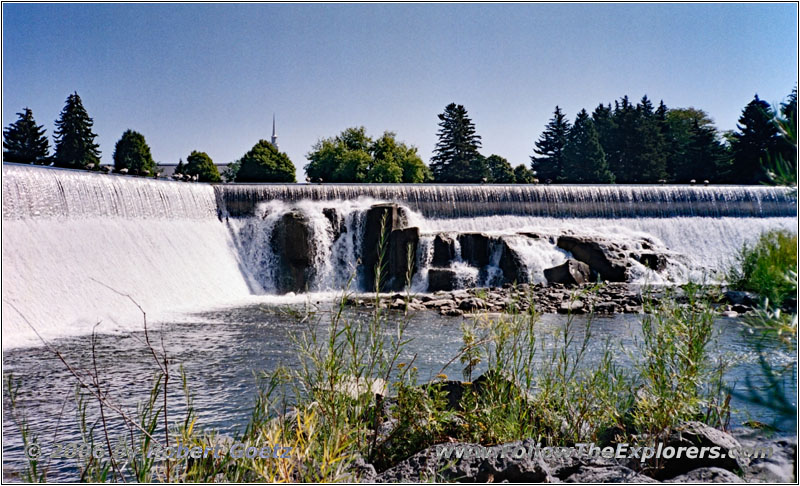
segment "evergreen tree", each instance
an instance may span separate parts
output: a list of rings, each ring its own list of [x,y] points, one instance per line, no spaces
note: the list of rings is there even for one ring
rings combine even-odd
[[[689,141],[686,152],[687,166],[691,168],[690,172],[684,174],[679,182],[687,183],[692,179],[722,182],[722,175],[727,171],[730,158],[727,148],[720,140],[716,129],[711,125],[701,125],[700,120],[694,120],[689,135]]]
[[[239,167],[235,177],[235,182],[296,182],[295,167],[289,158],[287,154],[281,152],[271,143],[265,140],[261,140],[237,162]]]
[[[500,156],[493,154],[486,158],[486,164],[489,175],[486,182],[502,184],[513,184],[515,180],[514,170],[508,160]]]
[[[667,150],[667,177],[669,181],[683,184],[688,183],[692,180],[702,180],[706,179],[716,182],[724,182],[722,173],[727,170],[726,165],[728,161],[727,150],[711,120],[704,111],[693,108],[677,108],[668,111],[666,116]]]
[[[184,174],[185,168],[184,161],[183,163],[182,159],[179,159],[179,163],[178,163],[174,172],[174,174]]]
[[[183,173],[189,176],[198,176],[198,181],[203,182],[220,182],[221,178],[218,170],[209,156],[203,152],[193,151],[187,158],[187,162]]]
[[[479,154],[478,150],[481,146],[481,137],[475,133],[474,125],[468,116],[464,106],[451,103],[445,109],[443,113],[438,115],[440,128],[437,134],[439,138],[431,162],[431,171],[436,182],[479,182],[488,175],[483,157]]]
[[[8,126],[3,132],[3,158],[6,162],[29,163],[43,164],[48,162],[49,150],[49,143],[42,124],[37,126],[31,109],[26,107],[22,113],[17,113],[19,119],[14,123]]]
[[[582,110],[577,116],[574,124],[568,134],[564,150],[564,163],[560,180],[570,183],[614,183],[614,177],[608,169],[605,157],[594,123],[586,111]]]
[[[739,131],[733,134],[732,147],[733,154],[732,177],[734,182],[746,184],[755,184],[767,182],[769,179],[762,165],[774,156],[779,142],[779,132],[773,121],[773,113],[769,104],[762,100],[756,95],[752,101],[744,108],[737,127]]]
[[[145,175],[155,175],[156,165],[152,157],[150,149],[145,140],[143,135],[135,131],[128,129],[123,134],[119,141],[116,144],[113,156],[115,171],[119,171],[124,168],[128,170],[130,174]]]
[[[100,155],[99,146],[93,142],[97,135],[92,132],[93,121],[88,115],[77,92],[68,97],[58,120],[56,120],[54,161],[57,166],[72,168],[84,168],[90,164],[99,169]]]
[[[633,106],[626,95],[615,106],[614,117],[616,129],[615,144],[616,153],[609,161],[609,167],[618,183],[654,183],[666,176],[666,149],[660,123],[649,99],[645,95],[637,106]]]
[[[796,109],[797,107],[797,87],[795,87],[790,94],[785,102],[781,104],[780,110],[782,120],[775,120],[779,130],[782,134],[779,140],[780,150],[783,160],[788,162],[791,165],[796,166],[797,158],[797,148],[796,144],[790,141],[794,138],[796,141],[797,127]]]
[[[530,184],[538,182],[538,180],[535,176],[534,172],[526,167],[525,165],[519,164],[514,170],[515,183],[520,184]]]
[[[560,181],[564,160],[563,152],[570,126],[568,121],[558,105],[556,106],[553,117],[547,125],[545,130],[540,137],[535,143],[534,153],[541,157],[532,156],[531,159],[533,168],[538,179],[547,182],[556,182]]]
[[[619,155],[616,122],[614,118],[614,113],[610,104],[606,105],[601,104],[596,107],[592,114],[592,118],[598,135],[598,139],[606,156],[606,163],[613,174],[613,168],[619,167]]]

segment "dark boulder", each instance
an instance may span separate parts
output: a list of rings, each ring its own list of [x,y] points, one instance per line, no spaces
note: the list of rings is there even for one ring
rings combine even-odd
[[[591,268],[585,263],[569,258],[566,262],[555,267],[549,268],[544,270],[544,275],[549,283],[560,283],[566,285],[576,285],[591,282]]]
[[[411,228],[397,229],[391,232],[389,236],[387,252],[388,254],[388,261],[387,274],[384,278],[385,284],[384,290],[391,290],[396,291],[404,288],[416,271],[416,255],[419,242],[420,231],[416,226]]]
[[[463,261],[476,267],[484,267],[490,263],[490,237],[481,233],[463,233],[458,235],[458,239],[461,249],[461,256]]]
[[[446,235],[439,234],[434,238],[433,245],[433,249],[432,266],[439,267],[447,267],[455,258],[455,244],[454,239]]]
[[[743,482],[741,478],[735,474],[727,470],[715,467],[702,467],[678,476],[671,479],[665,482],[678,483],[736,483]]]
[[[495,243],[501,246],[501,253],[499,261],[499,266],[503,274],[504,282],[509,283],[528,283],[530,279],[527,268],[521,257],[517,251],[510,247],[505,238],[500,237]]]
[[[647,268],[657,271],[661,271],[667,268],[668,261],[665,255],[663,254],[651,252],[642,252],[644,253],[634,254],[633,257],[635,259]]]
[[[731,471],[742,470],[749,462],[745,459],[736,459],[731,451],[740,448],[740,444],[734,437],[727,433],[696,421],[689,421],[683,423],[673,432],[669,436],[665,442],[664,447],[682,447],[686,448],[694,446],[696,449],[718,447],[721,453],[720,457],[714,458],[708,456],[701,458],[695,454],[695,458],[687,457],[688,453],[678,458],[662,459],[663,466],[658,477],[660,479],[669,479],[702,467],[717,467]]]
[[[297,210],[293,210],[284,214],[275,224],[270,239],[273,253],[277,258],[277,268],[275,283],[277,291],[281,293],[305,291],[310,286],[315,275],[314,262],[316,251],[312,237],[312,232],[308,220],[303,213]]]
[[[575,259],[587,264],[600,275],[603,280],[615,282],[625,282],[627,278],[627,254],[620,245],[598,238],[579,236],[561,235],[557,241],[557,246],[571,253]]]
[[[428,270],[428,291],[430,292],[454,290],[457,285],[456,274],[454,270],[445,268],[432,268]]]
[[[371,291],[375,289],[375,272],[378,261],[381,241],[385,238],[384,252],[382,261],[385,266],[385,272],[382,276],[381,291],[400,290],[405,285],[409,259],[414,265],[419,238],[419,228],[408,228],[408,219],[405,209],[394,203],[373,205],[365,214],[363,239],[361,251],[361,275],[363,288]]]
[[[335,208],[324,208],[322,211],[323,215],[329,220],[331,232],[333,236],[333,241],[339,238],[340,234],[347,232],[347,230],[344,218],[338,212]]]

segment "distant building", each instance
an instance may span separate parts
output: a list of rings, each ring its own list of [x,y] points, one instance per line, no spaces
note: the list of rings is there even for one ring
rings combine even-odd
[[[171,178],[174,173],[178,163],[157,163],[157,169],[161,171],[159,175],[160,178]],[[228,168],[228,164],[227,163],[223,164],[214,164],[217,168],[220,174]]]

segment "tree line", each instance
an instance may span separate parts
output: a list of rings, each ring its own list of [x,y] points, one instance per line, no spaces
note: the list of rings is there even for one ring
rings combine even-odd
[[[787,160],[792,171],[796,170],[796,145],[786,141],[781,126],[796,127],[797,87],[776,110],[757,96],[744,107],[735,131],[721,133],[704,110],[692,108],[668,108],[662,100],[657,107],[646,95],[635,105],[626,95],[612,104],[600,104],[590,113],[583,108],[572,123],[558,106],[534,145],[529,167],[522,163],[515,167],[499,154],[481,155],[481,139],[464,106],[450,103],[439,117],[438,141],[429,165],[424,164],[415,147],[397,140],[395,133],[387,131],[377,138],[368,136],[364,127],[348,128],[335,137],[320,139],[306,156],[309,162],[305,167],[308,182],[322,183],[523,183],[687,183],[706,180],[715,183],[757,184],[769,181],[768,164],[773,160]],[[50,145],[43,126],[37,125],[29,107],[18,113],[19,119],[3,130],[4,161],[110,171],[109,167],[101,166],[99,146],[94,142],[93,122],[77,93],[72,93],[55,124],[53,156],[48,153]],[[207,153],[194,150],[176,166],[176,177],[207,182],[220,182],[223,177],[229,182],[295,182],[295,167],[289,157],[266,140],[262,140],[221,174]],[[130,129],[125,131],[115,146],[113,157],[115,172],[157,177],[159,171],[143,135]]]
[[[50,143],[42,125],[37,125],[30,107],[18,114],[19,119],[3,130],[3,161],[96,171],[111,172],[111,167],[101,165],[99,145],[94,142],[97,134],[93,132],[94,121],[88,114],[79,95],[74,93],[68,96],[66,103],[55,123],[54,142],[54,153],[50,156]],[[228,165],[229,169],[222,175],[207,153],[195,150],[190,153],[184,163],[181,159],[175,168],[175,178],[205,182],[220,182],[223,175],[231,182],[295,182],[295,168],[287,155],[265,140],[261,140],[238,160]],[[153,158],[149,146],[141,133],[127,129],[115,145],[113,156],[113,170],[119,173],[150,177],[158,177],[160,170]]]

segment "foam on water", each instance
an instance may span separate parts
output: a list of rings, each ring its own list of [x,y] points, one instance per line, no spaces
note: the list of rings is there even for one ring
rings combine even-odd
[[[548,237],[570,231],[631,240],[647,236],[674,253],[676,262],[666,274],[657,274],[636,263],[631,272],[635,282],[679,282],[708,279],[711,272],[727,268],[737,250],[769,229],[782,228],[796,231],[796,202],[781,188],[750,187],[596,186],[290,185],[212,185],[180,183],[6,164],[2,168],[3,206],[3,348],[38,344],[37,338],[22,316],[46,339],[91,332],[99,320],[101,332],[141,329],[141,314],[131,302],[103,285],[134,297],[153,320],[182,311],[195,311],[245,302],[291,303],[331,298],[344,288],[355,273],[363,239],[365,212],[375,202],[396,201],[408,207],[409,224],[420,228],[421,236],[412,291],[425,292],[435,233],[481,232],[501,237],[520,256],[533,282],[542,282],[544,269],[558,265],[569,256]],[[277,221],[289,210],[299,210],[306,217],[315,249],[314,276],[308,288],[314,295],[274,296],[277,263],[270,239]],[[489,269],[481,272],[463,262],[456,237],[456,259],[451,265],[461,286],[494,285],[500,282],[499,250],[492,255]],[[333,207],[342,220],[339,239],[324,211]],[[519,232],[538,233],[541,240],[517,236]],[[359,290],[357,278],[350,289]]]

